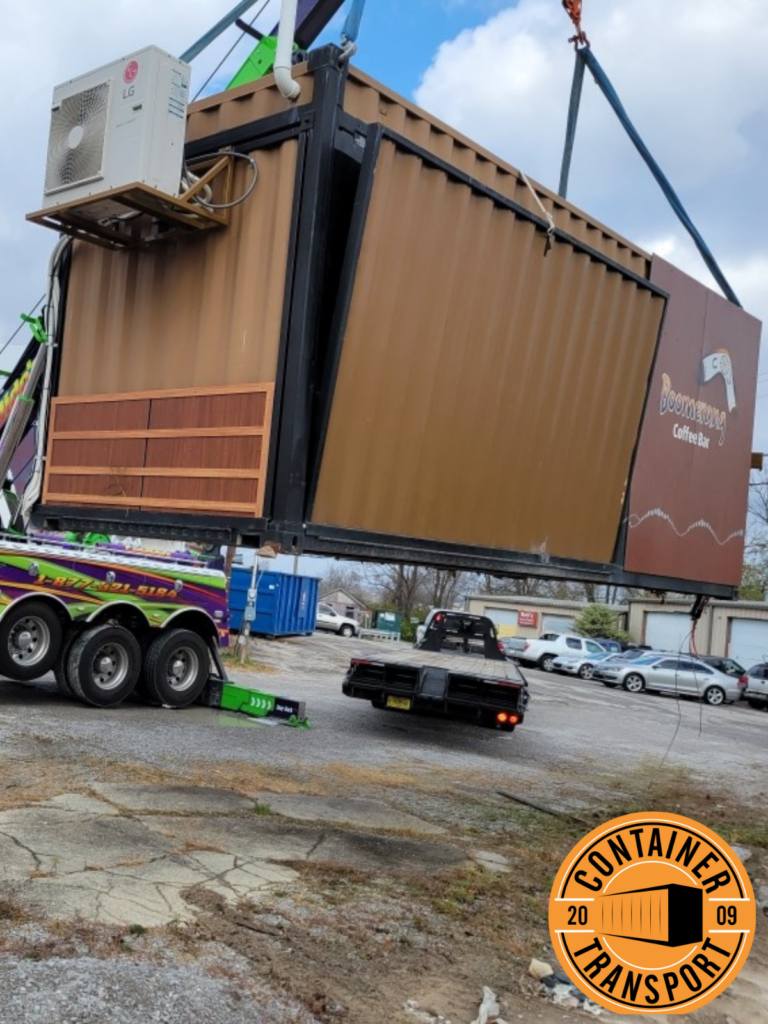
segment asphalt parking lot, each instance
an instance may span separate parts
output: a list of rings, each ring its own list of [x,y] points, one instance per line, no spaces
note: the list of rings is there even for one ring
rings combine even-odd
[[[0,1001],[14,998],[14,1020],[131,1021],[137,986],[161,963],[168,969],[167,1011],[211,1021],[403,1021],[472,1020],[484,983],[500,994],[509,1019],[548,1021],[577,1020],[576,1011],[548,1006],[531,986],[524,967],[532,955],[547,957],[546,901],[551,870],[585,826],[625,808],[679,809],[754,845],[755,887],[768,881],[761,844],[768,846],[768,816],[765,811],[768,715],[741,705],[710,708],[691,700],[610,690],[596,682],[526,670],[532,698],[524,723],[512,734],[375,708],[341,694],[341,681],[352,654],[377,650],[368,641],[318,635],[281,641],[255,640],[247,669],[229,669],[240,684],[305,701],[312,728],[297,730],[199,706],[174,712],[131,703],[112,710],[94,710],[60,698],[50,678],[28,686],[0,681],[0,924]],[[747,981],[738,980],[722,1012],[689,1018],[714,1023],[768,1020],[768,952],[760,932]],[[55,997],[63,975],[85,1002],[81,1016],[62,1017]],[[20,977],[25,992],[51,992],[50,1016],[34,1016],[19,995]],[[99,971],[120,950],[107,1003]],[[406,997],[432,1010],[423,1018],[403,1008]],[[527,901],[513,899],[523,878]]]

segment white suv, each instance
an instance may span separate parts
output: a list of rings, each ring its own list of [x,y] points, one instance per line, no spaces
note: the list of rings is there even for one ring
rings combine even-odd
[[[559,656],[568,655],[576,657],[588,657],[592,655],[604,655],[608,653],[600,644],[591,639],[575,635],[560,635],[552,633],[545,633],[538,639],[528,641],[523,649],[513,653],[514,660],[537,666],[548,672],[555,670],[555,661]]]
[[[332,607],[326,604],[320,603],[317,608],[316,621],[316,629],[330,631],[346,637],[356,636],[359,631],[359,625],[355,619],[338,614]]]

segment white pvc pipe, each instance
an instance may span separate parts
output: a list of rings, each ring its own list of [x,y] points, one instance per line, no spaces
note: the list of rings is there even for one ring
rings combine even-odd
[[[300,96],[301,86],[292,78],[292,58],[297,17],[298,0],[282,0],[274,69],[275,81],[279,90],[284,97],[291,100],[295,100]]]

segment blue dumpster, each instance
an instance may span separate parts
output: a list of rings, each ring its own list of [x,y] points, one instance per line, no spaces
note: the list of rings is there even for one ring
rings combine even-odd
[[[282,636],[311,634],[315,628],[319,580],[315,577],[301,576],[271,571],[259,571],[257,577],[256,616],[251,625],[251,633],[272,636]],[[241,630],[251,579],[251,569],[235,567],[232,572],[229,591],[230,628],[235,631]]]

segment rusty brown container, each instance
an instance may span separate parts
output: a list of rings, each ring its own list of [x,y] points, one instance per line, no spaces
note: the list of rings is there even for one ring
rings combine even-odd
[[[526,575],[576,577],[613,583],[670,576],[631,539],[632,572],[624,570],[630,484],[644,418],[667,304],[667,281],[651,273],[651,256],[363,73],[341,66],[333,47],[315,52],[297,74],[303,92],[296,105],[283,100],[270,79],[210,98],[190,107],[186,151],[194,158],[232,147],[255,158],[260,177],[253,195],[234,210],[228,228],[144,249],[116,252],[77,242],[72,253],[56,392],[50,415],[43,504],[37,517],[50,527],[87,528],[203,538],[352,557],[408,561]],[[708,580],[718,595],[729,592],[721,571],[692,580],[679,566],[687,590]],[[235,193],[247,185],[247,169],[238,165]],[[740,460],[736,488],[747,493]]]

